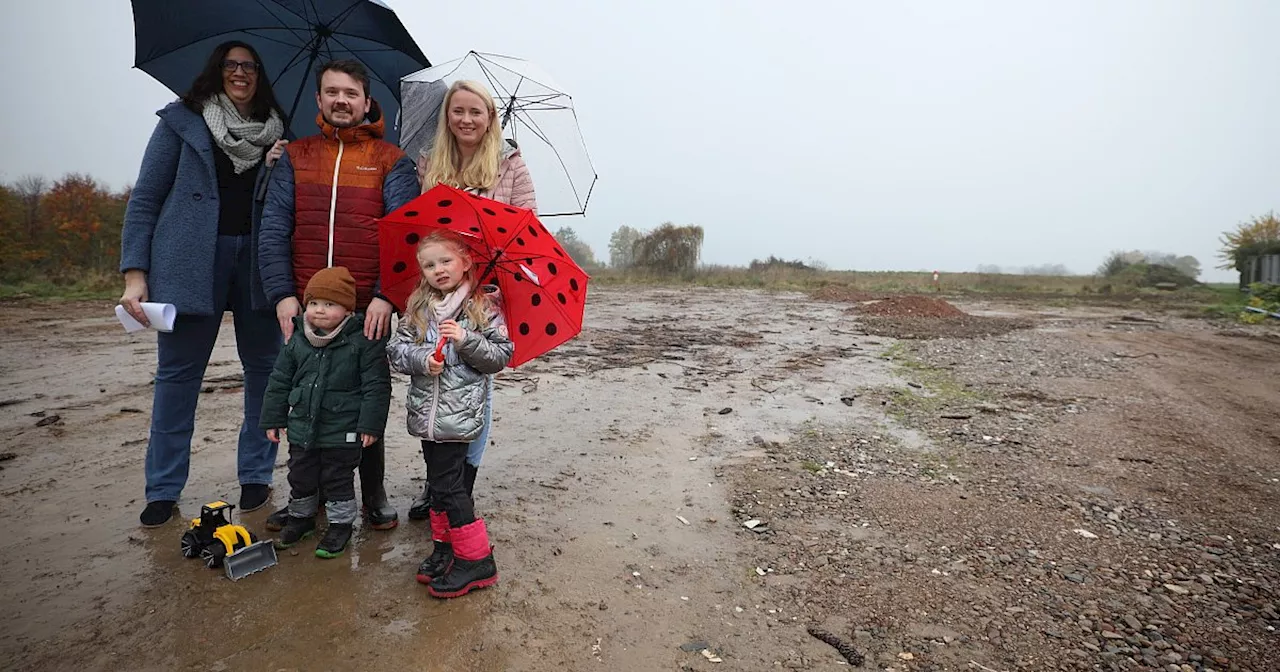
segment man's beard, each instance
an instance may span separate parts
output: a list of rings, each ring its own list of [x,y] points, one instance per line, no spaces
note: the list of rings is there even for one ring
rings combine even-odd
[[[340,111],[347,112],[350,116],[349,121],[339,122],[332,118],[331,113],[322,115],[328,124],[336,128],[344,128],[357,126],[361,124],[363,120],[353,112],[355,110],[348,109]],[[340,110],[333,110],[334,113]]]

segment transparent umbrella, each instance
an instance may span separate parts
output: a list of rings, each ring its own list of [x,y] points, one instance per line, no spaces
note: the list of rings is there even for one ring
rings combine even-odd
[[[400,146],[415,161],[421,152],[430,150],[444,97],[450,85],[459,80],[473,80],[486,85],[497,102],[499,118],[506,138],[518,147],[529,168],[536,190],[540,217],[583,214],[597,177],[580,131],[571,96],[542,69],[526,60],[507,56],[471,51],[463,57],[404,76],[400,82],[401,105],[399,129]]]

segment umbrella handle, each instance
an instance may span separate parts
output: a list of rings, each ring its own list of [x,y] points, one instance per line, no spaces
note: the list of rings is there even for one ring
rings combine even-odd
[[[265,199],[265,195],[270,178],[273,165],[265,167],[265,173],[262,177],[259,184],[254,197],[254,200],[259,203],[263,202]]]
[[[432,356],[433,359],[438,362],[443,362],[444,358],[442,352],[447,340],[442,338],[438,343]]]

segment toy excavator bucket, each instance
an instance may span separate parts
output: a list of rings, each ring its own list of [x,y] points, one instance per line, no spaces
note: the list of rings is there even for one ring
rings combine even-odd
[[[227,578],[235,581],[278,564],[278,558],[274,546],[270,540],[258,541],[236,551],[224,559],[223,564]]]

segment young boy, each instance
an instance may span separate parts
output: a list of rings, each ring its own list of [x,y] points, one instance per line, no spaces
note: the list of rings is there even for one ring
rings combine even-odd
[[[353,523],[359,512],[355,498],[354,473],[361,461],[361,451],[378,441],[386,425],[391,395],[390,375],[385,351],[386,339],[371,342],[363,334],[363,316],[353,313],[357,298],[354,278],[344,266],[317,271],[304,291],[305,313],[295,318],[293,336],[280,353],[265,393],[260,425],[273,443],[287,437],[289,444],[288,480],[291,488],[288,520],[275,545],[287,549],[315,532],[320,498],[324,495],[328,528],[314,554],[322,559],[339,557],[350,540]]]

